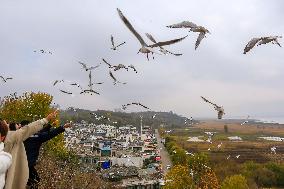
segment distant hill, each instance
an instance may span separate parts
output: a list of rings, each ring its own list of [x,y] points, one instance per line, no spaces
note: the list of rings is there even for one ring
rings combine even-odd
[[[72,120],[74,122],[80,122],[83,120],[89,123],[102,124],[107,124],[120,126],[131,125],[136,126],[140,126],[141,119],[140,116],[143,116],[143,125],[147,125],[156,128],[162,125],[166,127],[182,127],[186,126],[185,121],[186,119],[188,124],[189,122],[188,118],[178,115],[172,112],[173,111],[167,112],[156,112],[152,111],[142,112],[134,112],[130,113],[122,112],[118,112],[102,110],[93,111],[81,109],[68,108],[70,109],[60,111],[60,120],[64,122]],[[98,117],[101,116],[107,117],[104,119],[96,120],[95,113]],[[152,117],[156,114],[155,118]],[[117,122],[115,124],[112,122]],[[109,122],[107,118],[109,118]]]

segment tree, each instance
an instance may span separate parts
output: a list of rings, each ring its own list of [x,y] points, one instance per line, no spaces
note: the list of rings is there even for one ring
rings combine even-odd
[[[178,165],[178,164],[182,165],[186,165],[187,163],[187,158],[188,158],[184,150],[180,148],[179,148],[174,151],[177,153],[173,153],[172,157],[172,161],[174,165]]]
[[[217,177],[215,173],[211,168],[207,168],[203,174],[202,175],[197,185],[198,185],[198,188],[203,189],[220,189],[220,187]]]
[[[241,175],[232,175],[234,176],[226,177],[221,186],[221,189],[249,189],[248,184],[247,186],[247,181],[245,177]]]
[[[0,111],[0,115],[2,118],[7,120],[11,122],[20,122],[23,120],[33,121],[44,117],[53,110],[50,106],[53,98],[52,96],[46,93],[35,93],[31,92],[31,93],[26,92],[21,96],[12,95],[4,97],[4,98],[1,104]]]
[[[193,175],[193,181],[197,184],[198,184],[202,176],[206,171],[208,168],[209,162],[208,157],[207,155],[203,153],[198,153],[200,154],[195,154],[195,155],[188,158],[188,166],[191,173],[192,171]]]
[[[266,168],[274,173],[275,177],[275,184],[279,187],[284,187],[284,166],[283,164],[269,163],[266,165],[265,166]]]
[[[167,174],[165,178],[166,182],[165,189],[190,189],[194,188],[193,180],[189,174],[189,170],[187,166],[179,165],[175,165]]]

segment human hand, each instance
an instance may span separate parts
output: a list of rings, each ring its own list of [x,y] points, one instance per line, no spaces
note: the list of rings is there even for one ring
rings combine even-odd
[[[58,114],[58,110],[55,111],[49,114],[46,118],[48,122],[52,121],[52,120],[56,119],[56,117]]]
[[[72,122],[68,122],[70,123],[67,123],[62,127],[66,128],[70,128],[72,126]]]

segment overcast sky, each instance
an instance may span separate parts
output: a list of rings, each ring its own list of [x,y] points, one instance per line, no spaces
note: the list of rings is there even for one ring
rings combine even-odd
[[[140,102],[155,111],[173,111],[184,116],[203,117],[217,117],[213,107],[201,100],[201,95],[224,107],[227,118],[238,116],[245,117],[249,115],[257,117],[266,116],[284,115],[284,49],[272,44],[264,45],[251,50],[247,55],[241,54],[247,42],[254,37],[284,34],[284,0],[240,0],[236,1],[218,0],[203,0],[199,1],[187,0],[172,1],[168,0],[111,0],[76,0],[51,0],[47,1],[31,0],[0,0],[0,75],[15,78],[5,84],[0,83],[0,96],[4,96],[14,92],[22,93],[26,91],[40,91],[49,93],[54,96],[54,102],[60,104],[62,108],[72,106],[91,110],[102,109],[113,110],[126,103],[133,102]],[[78,60],[91,65],[96,65],[101,62],[101,58],[105,58],[112,64],[134,64],[139,74],[122,70],[114,73],[118,80],[128,83],[124,85],[113,85],[108,73],[108,67],[104,65],[92,72],[96,82],[105,82],[102,86],[94,87],[102,95],[78,95],[79,90],[67,86],[60,85],[53,87],[53,82],[57,79],[63,79],[76,82],[86,86],[88,81],[88,73],[81,69]],[[121,21],[115,8],[120,8],[138,32],[146,39],[144,33],[149,32],[159,41],[167,40],[188,35],[186,40],[166,48],[177,53],[184,53],[181,57],[155,55],[155,59],[148,61],[144,55],[136,54],[140,47],[140,43]],[[198,49],[194,51],[194,44],[197,38],[198,33],[189,33],[187,29],[171,29],[164,26],[177,23],[183,21],[191,21],[208,29],[211,33],[201,43]],[[122,46],[118,51],[111,51],[110,35],[113,34],[116,42],[126,41],[126,45]],[[58,89],[64,89],[76,93],[75,97],[61,93]],[[32,52],[41,49],[52,51],[52,55]],[[139,111],[144,109],[138,107],[130,109]],[[280,38],[280,43],[284,46],[284,41]]]

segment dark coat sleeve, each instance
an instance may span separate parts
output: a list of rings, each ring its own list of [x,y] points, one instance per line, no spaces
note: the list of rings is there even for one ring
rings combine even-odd
[[[53,127],[52,126],[51,124],[46,124],[48,125],[44,126],[42,130],[40,131],[41,133],[51,131],[49,130]]]
[[[37,140],[42,143],[43,143],[51,139],[64,132],[65,130],[66,129],[62,126],[52,129],[49,131],[38,133],[38,135]]]

